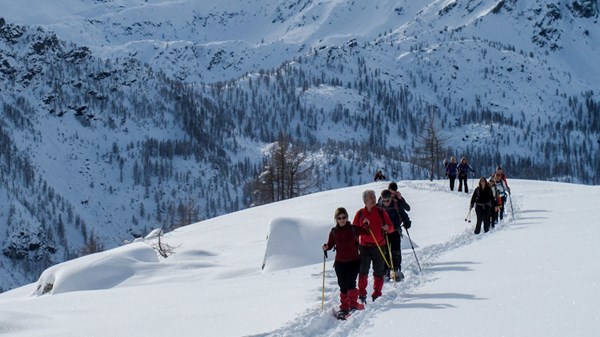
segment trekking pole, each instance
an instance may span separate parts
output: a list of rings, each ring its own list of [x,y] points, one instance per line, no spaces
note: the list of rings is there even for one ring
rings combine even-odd
[[[466,217],[465,216],[465,221],[468,221],[470,224],[471,220],[471,216],[472,208],[469,208],[469,210]]]
[[[325,267],[326,263],[327,253],[328,252],[324,251],[323,265],[323,269],[322,288],[322,312],[324,309],[324,301],[325,283]]]
[[[372,228],[368,228],[369,231],[373,239],[375,244],[378,248],[387,267],[390,268],[390,265],[387,260],[384,253],[383,252],[376,239],[371,229]]]
[[[512,201],[512,195],[509,191],[508,195],[509,193],[509,199],[511,207],[511,212],[513,221],[515,219],[515,215]]]
[[[405,228],[407,235],[409,239],[410,244],[414,255],[418,266],[420,271],[422,272],[422,270],[418,259],[412,242],[409,232],[407,228]]]
[[[391,247],[388,237],[387,233],[385,233],[385,237],[386,239],[389,256],[390,262],[390,275],[392,279],[393,277],[394,286],[396,286],[396,276],[394,267],[393,262],[392,256]]]

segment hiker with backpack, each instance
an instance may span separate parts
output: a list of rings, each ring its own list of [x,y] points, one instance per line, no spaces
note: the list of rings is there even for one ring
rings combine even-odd
[[[403,210],[399,204],[398,199],[392,197],[392,193],[389,189],[381,191],[381,196],[378,202],[378,206],[385,210],[390,218],[394,226],[394,231],[386,235],[389,243],[390,252],[392,262],[390,267],[393,266],[393,274],[387,265],[385,269],[385,275],[387,280],[391,280],[391,275],[394,275],[396,282],[404,280],[404,276],[401,270],[402,255],[401,254],[401,247],[402,229],[401,224],[410,226],[410,219],[406,219],[402,218],[400,211]],[[404,212],[407,218],[406,212]]]
[[[458,191],[461,192],[463,184],[464,184],[464,189],[465,193],[468,193],[467,178],[468,180],[468,173],[471,172],[475,173],[475,171],[468,163],[466,158],[462,157],[459,165],[457,166],[459,183]]]
[[[497,167],[495,174],[496,176],[496,181],[499,189],[501,190],[502,208],[499,214],[500,219],[503,219],[504,212],[507,199],[507,194],[510,194],[510,188],[508,185],[506,176],[502,168],[503,167]]]
[[[477,187],[474,191],[470,201],[470,210],[475,207],[476,214],[477,218],[475,227],[474,234],[480,234],[482,222],[483,226],[484,232],[488,232],[490,228],[491,212],[492,205],[495,205],[495,200],[490,187],[485,177],[481,177]]]
[[[503,167],[497,167],[496,172],[495,171],[497,179],[501,180],[507,192],[510,194],[510,189],[507,182],[507,178],[502,168]]]
[[[365,207],[358,210],[352,223],[358,227],[363,228],[368,231],[368,234],[359,234],[359,247],[361,259],[358,282],[358,291],[359,297],[363,303],[366,303],[368,276],[372,263],[373,271],[373,291],[371,295],[373,301],[382,295],[382,289],[384,281],[384,272],[385,266],[388,262],[386,257],[387,247],[387,243],[385,237],[385,233],[391,233],[395,230],[393,224],[386,211],[377,206],[376,201],[376,196],[374,190],[367,190],[363,192],[362,197]]]
[[[494,197],[494,201],[492,203],[492,207],[490,211],[491,219],[491,228],[494,228],[498,221],[499,216],[500,215],[503,207],[502,198],[502,194],[503,190],[501,186],[502,182],[498,182],[496,178],[496,174],[493,172],[489,179],[489,185],[491,190]]]
[[[367,230],[363,228],[355,226],[348,221],[348,214],[345,208],[341,207],[335,210],[334,216],[334,220],[336,224],[330,231],[327,243],[322,246],[324,252],[335,248],[336,252],[334,267],[340,289],[340,303],[338,315],[338,319],[344,319],[351,310],[364,310],[364,305],[358,302],[358,291],[356,287],[356,282],[360,267],[361,259],[359,252],[358,234],[368,234]]]

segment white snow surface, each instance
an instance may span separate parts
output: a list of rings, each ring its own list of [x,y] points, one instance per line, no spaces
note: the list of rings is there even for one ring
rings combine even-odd
[[[600,325],[600,280],[600,229],[598,225],[600,186],[591,186],[510,179],[513,204],[507,203],[508,215],[491,233],[473,235],[473,223],[465,222],[470,194],[449,191],[445,181],[400,181],[400,190],[412,207],[410,214],[414,224],[410,230],[422,271],[418,267],[405,233],[403,257],[404,282],[385,284],[382,297],[345,321],[337,321],[330,313],[338,304],[338,288],[332,265],[334,252],[324,264],[321,248],[332,226],[335,207],[345,206],[352,215],[362,206],[361,193],[366,189],[383,190],[388,183],[376,183],[323,192],[241,211],[187,226],[165,235],[161,241],[175,250],[167,259],[158,256],[152,247],[156,244],[156,235],[111,250],[83,257],[51,267],[41,275],[38,282],[0,294],[0,334],[13,337],[56,336],[157,336],[383,336],[387,335],[463,337],[480,336],[597,336]],[[325,271],[324,307],[322,312],[323,267]]]

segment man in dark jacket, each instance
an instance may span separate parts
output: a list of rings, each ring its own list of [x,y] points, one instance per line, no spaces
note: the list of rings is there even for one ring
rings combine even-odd
[[[392,192],[389,190],[382,190],[378,206],[385,210],[390,218],[394,226],[394,231],[387,234],[391,253],[392,261],[391,266],[393,266],[394,271],[395,281],[403,281],[404,276],[401,270],[401,264],[402,260],[401,251],[401,244],[402,230],[401,225],[403,221],[400,214],[401,207],[397,199],[392,197]],[[385,271],[385,275],[389,281],[391,278],[390,268],[386,266]]]

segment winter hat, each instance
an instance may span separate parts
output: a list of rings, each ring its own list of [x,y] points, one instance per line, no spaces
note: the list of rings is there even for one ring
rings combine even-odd
[[[334,221],[338,216],[339,215],[346,215],[347,218],[348,216],[348,214],[345,208],[341,207],[340,207],[336,209],[334,215]]]
[[[381,193],[381,198],[384,199],[390,199],[391,197],[391,191],[389,190],[383,190]]]
[[[392,191],[396,191],[398,190],[398,186],[397,183],[393,182],[391,182],[390,184],[389,182],[388,189]]]

